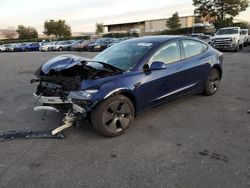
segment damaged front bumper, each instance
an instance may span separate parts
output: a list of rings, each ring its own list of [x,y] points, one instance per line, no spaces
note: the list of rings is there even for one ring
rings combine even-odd
[[[87,111],[90,109],[86,108],[85,108],[77,104],[73,103],[71,99],[69,98],[66,99],[68,100],[63,100],[59,97],[38,96],[38,95],[34,93],[34,97],[39,103],[43,104],[43,106],[39,106],[34,108],[35,111],[44,110],[48,111],[52,111],[59,112],[59,109],[52,107],[52,106],[56,105],[67,104],[71,104],[71,108],[73,113],[80,114],[84,116],[85,118]]]
[[[36,101],[43,104],[68,104],[72,103],[70,99],[68,97],[66,100],[62,100],[60,97],[48,96],[37,95],[35,92],[34,94],[33,94]]]

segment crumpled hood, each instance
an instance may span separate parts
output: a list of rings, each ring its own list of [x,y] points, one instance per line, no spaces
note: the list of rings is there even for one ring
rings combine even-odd
[[[48,74],[51,70],[53,70],[57,72],[66,69],[68,69],[76,65],[81,63],[82,62],[91,61],[91,59],[86,58],[70,54],[66,55],[64,55],[58,56],[54,58],[51,59],[45,63],[41,66],[41,70],[42,70],[44,74]]]

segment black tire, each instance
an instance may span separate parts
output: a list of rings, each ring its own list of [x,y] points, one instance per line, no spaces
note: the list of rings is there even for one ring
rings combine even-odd
[[[243,45],[242,43],[239,47],[240,50],[243,49]]]
[[[91,116],[91,120],[92,124],[96,131],[105,136],[110,137],[114,137],[123,134],[128,127],[132,124],[134,117],[135,112],[133,104],[128,98],[122,95],[115,95],[98,104],[94,111],[92,112]]]
[[[240,48],[239,42],[238,42],[236,47],[234,51],[237,52],[239,52]]]
[[[215,68],[213,68],[210,72],[207,78],[205,85],[204,93],[206,96],[210,96],[215,94],[218,90],[220,82],[221,76],[219,70]]]
[[[59,47],[59,51],[63,51],[63,48],[61,47]]]

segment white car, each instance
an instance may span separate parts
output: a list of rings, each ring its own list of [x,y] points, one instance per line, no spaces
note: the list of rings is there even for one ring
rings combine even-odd
[[[222,28],[218,30],[212,40],[211,44],[214,48],[219,49],[224,49],[233,50],[237,52],[243,47],[244,43],[244,37],[245,36],[241,35],[241,31],[240,27],[225,27],[227,28]]]
[[[5,52],[6,48],[5,45],[0,45],[0,52]]]
[[[57,41],[55,42],[49,42],[49,43],[44,45],[39,48],[39,50],[43,52],[52,51],[53,47],[54,46],[59,42]]]
[[[244,38],[244,46],[247,46],[249,42],[249,30],[247,29],[241,29],[241,34]]]
[[[0,52],[8,52],[10,47],[13,45],[11,44],[4,44],[6,45],[1,45],[0,48]]]
[[[8,45],[5,50],[5,51],[10,52],[14,52],[14,48],[18,45],[20,44],[18,43],[15,43]]]
[[[68,45],[72,44],[72,41],[61,41],[59,42],[55,45],[52,47],[53,51],[60,51],[67,50]]]

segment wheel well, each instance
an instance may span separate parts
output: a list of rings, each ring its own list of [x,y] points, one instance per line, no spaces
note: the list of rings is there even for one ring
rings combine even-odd
[[[118,94],[126,96],[129,100],[130,98],[130,100],[133,104],[135,112],[135,116],[137,111],[136,106],[136,97],[135,99],[134,95],[127,91],[120,91],[116,93],[114,93],[114,95]]]
[[[218,65],[214,65],[213,68],[218,70],[220,75],[220,80],[222,77],[222,68]]]
[[[127,91],[119,91],[114,93],[110,96],[109,97],[120,94],[121,95],[123,95],[127,97],[132,103],[134,107],[134,110],[135,114],[134,114],[136,117],[137,111],[136,106],[137,108],[136,101],[136,97],[135,99],[134,95]],[[87,118],[90,120],[91,118],[91,112],[88,112]],[[94,107],[95,109],[97,105],[103,101],[104,100],[99,101]]]

